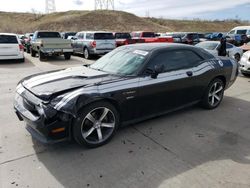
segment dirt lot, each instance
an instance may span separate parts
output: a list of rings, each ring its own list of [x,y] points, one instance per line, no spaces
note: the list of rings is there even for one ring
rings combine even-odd
[[[25,129],[25,124],[18,121],[13,109],[13,100],[15,92],[15,87],[18,81],[25,76],[43,71],[81,65],[86,62],[80,57],[75,57],[70,61],[65,61],[61,58],[52,59],[47,62],[39,62],[37,58],[27,57],[27,61],[23,63],[14,63],[0,62],[0,88],[1,92],[0,103],[1,138],[0,143],[0,187],[6,188],[11,187],[34,188],[53,188],[66,187],[77,188],[81,187],[108,188],[167,188],[171,187],[184,188],[204,188],[208,187],[245,188],[250,187],[250,78],[239,76],[233,87],[226,91],[224,100],[219,108],[210,112],[195,106],[181,111],[126,127],[121,129],[110,143],[102,147],[94,149],[88,149],[81,147],[74,143],[62,143],[54,145],[43,145],[32,139]]]

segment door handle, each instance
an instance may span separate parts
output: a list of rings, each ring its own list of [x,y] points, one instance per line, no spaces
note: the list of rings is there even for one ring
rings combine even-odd
[[[193,72],[191,71],[187,71],[186,73],[189,77],[193,76]]]

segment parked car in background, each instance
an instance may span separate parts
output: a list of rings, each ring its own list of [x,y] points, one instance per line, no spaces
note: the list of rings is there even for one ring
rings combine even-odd
[[[161,36],[162,37],[167,36],[168,37],[172,37],[173,38],[173,42],[176,43],[182,43],[182,35],[178,33],[166,33]]]
[[[192,45],[194,45],[200,42],[198,33],[186,32],[187,33],[182,33],[182,43]]]
[[[74,53],[83,54],[86,59],[90,59],[92,56],[97,55],[103,55],[115,49],[116,47],[116,42],[113,33],[109,32],[99,31],[81,31],[83,32],[78,32],[75,37],[72,38],[72,44]]]
[[[35,138],[42,142],[49,143],[57,142],[73,138],[77,143],[90,147],[98,147],[110,141],[120,126],[152,118],[179,109],[199,103],[206,109],[214,109],[218,107],[222,101],[225,89],[229,88],[235,81],[238,73],[237,68],[237,64],[234,60],[227,58],[216,58],[212,55],[204,50],[193,46],[176,44],[152,43],[154,44],[139,44],[123,46],[116,49],[101,58],[91,65],[77,67],[56,71],[42,73],[27,77],[20,81],[16,89],[16,94],[14,104],[15,111],[20,120],[27,122],[27,129],[31,134]]]
[[[139,31],[135,31],[131,33],[132,39],[137,40],[144,40],[145,43],[153,43],[166,42],[170,42],[170,43],[174,42],[173,38],[170,36],[163,36],[165,37],[158,36],[158,38],[154,32]]]
[[[62,32],[61,35],[63,39],[72,39],[72,37],[73,37],[78,33],[76,32]]]
[[[6,33],[0,33],[0,60],[17,60],[21,62],[23,62],[25,61],[24,56],[24,48],[19,39],[17,35],[16,34]]]
[[[250,26],[239,26],[234,28],[226,34],[228,35],[230,35],[228,36],[237,34],[240,35],[246,35],[249,39],[250,37]]]
[[[33,35],[33,33],[27,33],[25,34],[24,45],[24,50],[28,53],[30,53],[30,49],[31,45],[30,43],[32,39]]]
[[[208,40],[205,33],[198,33],[199,38],[199,42],[203,42]]]
[[[39,54],[39,59],[42,61],[46,59],[46,57],[51,56],[60,55],[64,55],[65,59],[65,60],[69,60],[71,57],[72,52],[73,54],[73,50],[71,45],[71,41],[70,41],[66,39],[62,39],[60,34],[59,32],[49,31],[36,31],[32,39],[30,48],[31,56],[34,57],[37,55],[35,54]]]
[[[212,54],[216,56],[218,56],[218,50],[220,47],[220,42],[218,41],[207,41],[197,44],[196,46],[204,49]],[[226,48],[228,56],[236,60],[237,62],[241,60],[240,59],[243,53],[243,50],[241,48],[237,47],[232,44],[228,43],[226,43]]]
[[[25,37],[26,39],[25,35],[19,34],[18,37],[22,45],[24,46],[25,42]]]
[[[115,42],[116,40],[116,45],[117,47],[130,44],[134,44],[138,41],[132,39],[131,35],[130,34],[130,33],[121,32],[112,33],[114,34]]]
[[[209,40],[217,41],[221,39],[224,35],[223,33],[219,32],[214,32],[209,35]]]
[[[243,52],[250,51],[250,42],[249,42],[247,43],[246,43],[240,47],[243,51]]]
[[[242,74],[246,76],[250,76],[250,51],[248,51],[244,53],[239,63],[240,65],[240,70]]]

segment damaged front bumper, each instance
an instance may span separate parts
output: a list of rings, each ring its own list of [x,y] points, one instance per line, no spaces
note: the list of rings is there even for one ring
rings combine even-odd
[[[59,112],[54,109],[49,107],[43,106],[40,100],[34,96],[30,97],[32,94],[25,90],[21,94],[17,93],[15,97],[14,107],[16,114],[20,121],[25,121],[27,125],[26,128],[34,138],[38,140],[43,143],[47,144],[59,142],[71,139],[70,135],[71,116],[61,112]]]

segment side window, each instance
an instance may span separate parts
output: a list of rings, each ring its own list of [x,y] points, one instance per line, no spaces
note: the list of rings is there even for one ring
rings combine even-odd
[[[203,60],[200,56],[193,52],[189,50],[175,50],[171,51],[161,52],[159,54],[152,58],[152,59],[149,64],[148,69],[154,70],[155,65],[161,65],[163,64],[165,68],[164,71],[164,72],[168,72],[178,70],[185,69],[198,66]]]
[[[135,33],[135,37],[140,37],[140,33]]]
[[[232,30],[228,33],[231,34],[235,34],[235,30]]]
[[[94,39],[94,34],[92,33],[86,33],[86,39],[90,40],[93,39]]]
[[[83,33],[79,33],[77,37],[79,39],[83,39]]]
[[[226,45],[226,49],[234,48],[233,47],[233,45],[227,43]]]

